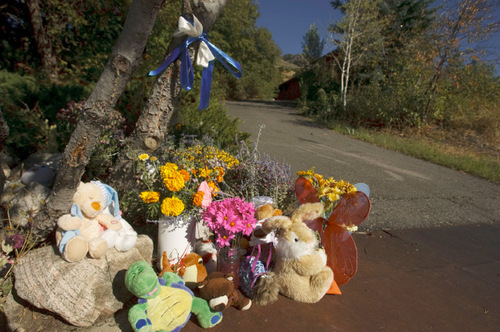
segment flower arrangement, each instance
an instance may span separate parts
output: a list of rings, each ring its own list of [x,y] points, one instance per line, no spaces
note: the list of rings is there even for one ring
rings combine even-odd
[[[255,217],[255,208],[253,204],[246,202],[242,198],[228,198],[223,200],[211,202],[207,209],[201,213],[203,220],[208,227],[214,234],[216,238],[216,243],[219,248],[230,246],[238,248],[240,239],[244,235],[249,236],[255,228],[257,221]]]
[[[143,183],[147,189],[141,192],[139,196],[142,202],[146,204],[147,216],[149,220],[158,220],[161,216],[176,217],[182,214],[189,214],[198,212],[207,207],[213,197],[217,196],[220,190],[219,185],[223,181],[225,173],[232,167],[238,164],[238,160],[226,152],[215,147],[198,144],[194,146],[167,150],[162,162],[157,157],[144,154],[138,155],[137,166]]]
[[[322,175],[315,172],[314,167],[306,171],[300,171],[297,173],[299,177],[302,177],[310,181],[316,190],[320,201],[324,204],[325,208],[325,215],[328,216],[336,205],[343,195],[355,192],[357,191],[356,187],[350,183],[346,181],[342,180],[334,180],[331,176],[330,178],[326,178]]]

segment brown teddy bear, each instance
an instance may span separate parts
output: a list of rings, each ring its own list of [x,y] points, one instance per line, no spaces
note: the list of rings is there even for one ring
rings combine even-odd
[[[198,284],[199,294],[198,296],[208,301],[210,308],[214,311],[222,311],[231,306],[233,306],[240,310],[246,310],[251,307],[252,301],[246,297],[238,290],[234,288],[233,280],[234,276],[232,273],[226,274],[219,272],[211,272],[206,279]]]
[[[164,250],[162,262],[163,269],[158,276],[161,277],[166,272],[171,272],[175,273],[183,278],[186,286],[191,289],[196,288],[198,283],[204,280],[207,276],[207,270],[203,264],[203,260],[201,256],[194,252],[189,253],[183,258],[182,258],[181,262],[173,266],[169,262],[166,252]]]
[[[265,277],[261,277],[254,288],[253,298],[256,303],[263,305],[276,301],[279,293],[287,297],[300,302],[311,303],[318,302],[327,292],[333,281],[333,272],[326,264],[327,258],[324,250],[319,247],[319,243],[315,233],[302,221],[317,219],[323,212],[323,205],[319,203],[302,204],[290,217],[282,216],[271,217],[265,221],[262,226],[263,231],[267,233],[274,232],[276,239],[276,261],[272,272],[268,272]]]

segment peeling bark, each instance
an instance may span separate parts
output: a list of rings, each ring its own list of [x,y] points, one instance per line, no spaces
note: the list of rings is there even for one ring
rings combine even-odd
[[[134,179],[130,177],[134,160],[138,153],[144,153],[153,154],[163,143],[168,132],[168,125],[175,111],[177,111],[181,92],[179,79],[180,63],[177,61],[158,76],[152,87],[147,103],[142,110],[134,131],[128,139],[127,150],[119,156],[114,166],[108,181],[119,193],[123,193],[126,188],[135,187]],[[199,1],[201,0],[185,0],[183,4],[183,15],[188,16],[194,15],[199,19],[203,26],[206,33],[213,24],[221,14],[228,0]],[[177,46],[180,40],[171,40],[165,59],[172,49]]]
[[[56,177],[53,189],[48,199],[46,208],[40,212],[34,225],[34,233],[45,239],[55,228],[57,218],[63,214],[69,211],[72,196],[84,172],[86,166],[101,134],[102,130],[118,99],[123,92],[135,69],[139,66],[142,53],[152,29],[163,0],[133,0],[122,31],[112,52],[109,60],[94,89],[84,105],[84,113],[77,126],[64,152],[59,172]]]

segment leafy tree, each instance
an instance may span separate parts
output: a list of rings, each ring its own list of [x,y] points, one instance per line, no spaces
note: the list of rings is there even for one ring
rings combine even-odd
[[[65,80],[78,77],[78,83],[87,84],[94,81],[99,77],[108,55],[122,27],[126,12],[130,4],[130,0],[125,1],[113,0],[108,1],[92,0],[84,1],[70,0],[66,1],[54,0],[41,1],[37,0],[24,1],[8,0],[9,5],[0,7],[1,26],[2,36],[9,42],[0,54],[5,58],[1,60],[12,70],[21,63],[22,68],[31,71],[40,65],[40,71],[53,81]],[[33,57],[31,53],[38,54],[38,57]]]
[[[356,66],[360,65],[369,54],[371,56],[382,51],[383,39],[381,33],[384,23],[378,16],[378,7],[381,0],[349,0],[344,3],[339,0],[331,2],[332,6],[344,13],[344,17],[335,24],[330,24],[329,31],[335,36],[331,41],[337,48],[337,55],[333,57],[337,64],[340,71],[340,88],[343,107],[345,108],[347,104],[347,96],[352,73]]]
[[[317,59],[322,56],[323,51],[325,43],[325,40],[321,39],[318,29],[314,23],[311,24],[303,38],[302,47],[302,53],[307,60],[311,62]]]
[[[229,1],[220,18],[214,25],[210,33],[210,40],[221,49],[240,63],[242,67],[243,75],[241,79],[237,79],[216,65],[214,82],[226,82],[224,88],[227,96],[236,99],[259,98],[264,99],[274,97],[276,88],[280,82],[280,74],[276,64],[282,52],[275,43],[269,30],[265,28],[257,28],[256,21],[259,15],[257,5],[251,0]]]
[[[479,61],[482,51],[470,47],[475,43],[489,38],[492,33],[499,30],[499,21],[495,19],[492,13],[498,7],[499,1],[481,0],[459,0],[455,7],[448,7],[444,9],[437,22],[434,37],[435,45],[435,50],[434,73],[430,81],[426,94],[427,102],[425,107],[424,116],[429,116],[431,109],[431,104],[443,72],[446,66],[462,59]]]

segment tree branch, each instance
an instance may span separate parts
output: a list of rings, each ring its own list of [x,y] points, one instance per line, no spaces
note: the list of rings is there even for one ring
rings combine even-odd
[[[138,153],[144,153],[153,154],[163,143],[168,132],[168,126],[172,116],[178,109],[181,92],[179,78],[180,67],[178,60],[158,76],[151,89],[149,98],[136,124],[134,131],[128,139],[126,151],[120,154],[107,181],[121,194],[127,188],[135,187],[134,179],[130,177],[134,160]],[[183,0],[183,14],[191,19],[193,14],[198,18],[206,33],[221,14],[227,0],[202,1],[198,0]],[[182,40],[172,40],[167,51],[166,58],[170,52]]]

